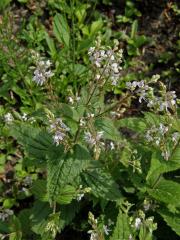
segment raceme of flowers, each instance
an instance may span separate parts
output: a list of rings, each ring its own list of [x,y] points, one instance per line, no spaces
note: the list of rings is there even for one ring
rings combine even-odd
[[[100,131],[94,134],[95,135],[91,134],[88,130],[88,132],[85,132],[85,134],[84,138],[87,143],[92,147],[99,144],[99,143],[103,144],[103,143],[99,141],[101,140],[103,135],[103,131]]]
[[[33,52],[32,53],[32,57],[35,62],[36,67],[31,67],[31,69],[35,69],[34,71],[34,75],[32,80],[38,85],[42,86],[46,81],[54,75],[51,70],[50,68],[52,64],[50,60],[45,60],[41,57],[40,57],[39,53]]]
[[[148,84],[157,82],[157,80],[161,77],[158,75],[154,75],[148,83],[147,83],[143,80],[139,81],[128,82],[126,83],[126,87],[131,91],[136,93],[139,97],[139,102],[141,103],[143,99],[146,103],[147,101],[147,107],[154,109],[157,113],[157,111],[161,112],[166,111],[167,113],[169,109],[174,110],[175,107],[176,109],[176,99],[177,97],[175,91],[166,91],[166,88],[164,84],[162,82],[161,85],[162,90],[159,90],[159,96],[156,96],[154,93],[154,89],[148,85]]]
[[[160,123],[159,126],[154,125],[149,129],[147,131],[145,136],[147,141],[147,142],[151,143],[155,143],[156,146],[160,146],[159,147],[165,160],[168,160],[170,156],[170,153],[167,140],[167,135],[170,130],[170,126],[165,126],[164,124]],[[175,132],[170,135],[170,138],[173,144],[176,145],[178,142],[180,138],[180,134],[177,132]]]
[[[50,119],[50,127],[49,129],[52,134],[53,132],[53,140],[57,147],[63,140],[64,140],[67,135],[67,132],[71,131],[70,130],[63,122],[61,118],[57,118],[53,119]]]
[[[96,42],[96,46],[89,49],[88,53],[90,60],[96,71],[95,79],[98,81],[103,80],[103,84],[106,80],[106,79],[110,79],[110,81],[111,85],[115,86],[119,83],[118,82],[120,76],[120,72],[122,68],[121,66],[122,60],[122,56],[123,52],[122,49],[118,49],[117,44],[113,49],[110,47],[101,46],[101,42],[102,41],[98,40]]]

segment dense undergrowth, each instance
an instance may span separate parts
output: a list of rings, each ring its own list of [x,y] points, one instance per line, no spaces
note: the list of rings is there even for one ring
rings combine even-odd
[[[180,235],[180,189],[179,178],[180,156],[179,81],[178,77],[180,70],[180,24],[179,20],[180,12],[178,1],[134,1],[130,0],[122,1],[98,0],[85,1],[77,0],[16,0],[0,0],[0,7],[0,177],[0,239],[21,240],[81,239],[100,240],[177,240]]]

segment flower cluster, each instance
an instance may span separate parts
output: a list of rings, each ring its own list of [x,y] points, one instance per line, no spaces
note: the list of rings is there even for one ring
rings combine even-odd
[[[2,221],[6,221],[9,217],[13,215],[13,211],[9,209],[3,209],[5,210],[0,210],[0,220]]]
[[[92,147],[98,145],[99,145],[99,143],[103,144],[103,143],[99,141],[101,140],[103,135],[103,131],[100,131],[94,134],[95,135],[91,134],[88,130],[88,132],[85,132],[85,134],[84,138],[87,143]]]
[[[64,140],[66,136],[68,131],[70,131],[70,130],[63,122],[61,118],[57,118],[55,119],[50,119],[50,132],[54,134],[53,137],[54,142],[56,145],[57,146]]]
[[[96,41],[96,45],[95,47],[91,47],[88,52],[89,57],[92,64],[96,70],[96,77],[95,75],[96,80],[103,80],[103,83],[105,82],[104,80],[109,79],[111,80],[111,84],[114,86],[116,86],[118,82],[118,80],[120,76],[120,72],[122,68],[121,66],[122,60],[122,56],[123,52],[122,49],[118,50],[117,43],[113,50],[111,47],[109,47],[101,46],[101,41],[99,40]]]
[[[152,93],[152,88],[148,86],[145,82],[145,81],[142,80],[138,82],[137,81],[129,82],[126,83],[126,87],[132,91],[134,91],[136,88],[136,92],[139,97],[139,101],[141,104],[142,100],[147,101],[148,101],[148,97],[150,94],[151,91]]]
[[[11,113],[8,113],[4,115],[4,119],[5,123],[9,124],[13,122],[14,119]]]
[[[89,220],[88,222],[90,223],[93,229],[94,230],[89,230],[88,232],[90,235],[90,240],[98,240],[99,238],[98,228],[97,224],[98,224],[97,218],[96,220],[94,216],[90,211],[88,215]]]
[[[145,213],[141,210],[139,210],[138,215],[134,220],[132,226],[134,229],[135,230],[140,230],[141,226],[146,228],[151,235],[153,231],[157,229],[157,225],[158,224],[154,223],[154,218],[152,217],[148,217],[147,219]]]
[[[147,131],[145,136],[148,142],[154,142],[158,147],[165,136],[166,133],[168,132],[169,128],[161,123],[160,123],[158,127],[154,125],[149,129]]]
[[[77,195],[76,197],[77,201],[82,201],[80,200],[84,197],[85,193],[87,193],[91,191],[91,188],[88,187],[83,189],[83,186],[81,185],[80,184]]]
[[[36,63],[36,69],[34,70],[34,74],[33,81],[37,83],[37,85],[38,85],[42,86],[47,80],[48,79],[52,77],[54,75],[50,69],[50,67],[52,64],[49,60],[45,61],[46,60],[41,60]]]
[[[168,160],[170,156],[170,153],[168,144],[171,142],[171,144],[176,145],[178,142],[180,138],[180,134],[178,132],[170,133],[170,127],[172,126],[165,126],[164,124],[160,123],[158,126],[154,125],[149,129],[147,131],[145,136],[147,141],[147,142],[152,143],[159,147],[165,160]]]
[[[142,100],[143,100],[147,102],[147,107],[151,108],[155,110],[155,112],[161,112],[166,111],[167,113],[169,109],[174,110],[176,107],[176,99],[177,97],[175,91],[167,91],[165,86],[164,84],[160,82],[161,90],[158,91],[159,96],[156,96],[154,93],[154,89],[148,85],[148,84],[157,82],[157,80],[161,77],[158,75],[154,75],[148,83],[147,83],[143,80],[139,81],[128,82],[126,83],[126,87],[131,91],[135,92],[139,97],[139,101],[141,104]]]
[[[36,84],[41,86],[50,78],[54,75],[51,70],[50,68],[52,64],[50,60],[44,60],[44,58],[40,56],[39,52],[31,51],[33,61],[35,62],[35,66],[30,67],[30,69],[34,69],[34,73],[33,80]]]
[[[147,106],[150,108],[154,108],[154,107],[159,110],[158,111],[162,112],[165,111],[167,112],[169,108],[170,109],[174,109],[172,108],[176,107],[176,97],[177,97],[175,93],[175,91],[169,91],[165,93],[164,92],[163,96],[157,97],[159,96],[155,96],[151,99],[149,101]]]

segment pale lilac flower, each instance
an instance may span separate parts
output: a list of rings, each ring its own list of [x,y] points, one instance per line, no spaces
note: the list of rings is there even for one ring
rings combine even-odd
[[[63,122],[61,118],[55,118],[57,119],[50,120],[50,133],[51,131],[54,135],[53,136],[53,140],[57,147],[63,140],[64,140],[66,136],[68,131],[70,131],[70,130]]]
[[[95,136],[93,135],[89,132],[85,132],[85,134],[84,138],[87,143],[91,146],[94,146],[98,144],[99,142],[100,144],[100,141],[103,135],[103,131],[98,131],[100,132],[97,132]]]
[[[37,61],[36,66],[36,70],[35,68],[34,74],[33,81],[37,83],[37,85],[38,85],[42,86],[47,80],[48,79],[52,77],[54,75],[50,69],[49,69],[51,65],[51,62],[49,60],[45,61],[41,60],[42,61]]]
[[[110,79],[110,83],[114,86],[116,86],[118,82],[120,75],[120,70],[123,68],[119,65],[122,63],[122,54],[123,52],[121,48],[118,52],[117,49],[117,48],[112,49],[109,47],[107,47],[101,46],[101,44],[99,40],[97,43],[96,41],[96,47],[90,48],[88,52],[89,58],[92,64],[97,71],[95,78],[97,80],[101,79],[100,78],[105,82],[105,79]]]

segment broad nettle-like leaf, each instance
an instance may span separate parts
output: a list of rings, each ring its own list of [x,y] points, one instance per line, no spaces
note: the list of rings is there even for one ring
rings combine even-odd
[[[130,228],[128,220],[128,216],[120,210],[119,211],[119,215],[118,213],[116,224],[112,235],[110,239],[111,240],[128,240],[131,232],[130,233]]]
[[[176,170],[180,168],[180,161],[179,163],[180,155],[180,146],[178,145],[173,151],[168,161],[164,160],[164,159],[159,152],[156,152],[152,154],[150,169],[149,170],[146,179],[148,184],[153,185],[156,180],[160,174],[166,173],[167,172]]]
[[[82,175],[82,179],[84,184],[92,189],[92,195],[93,193],[96,197],[105,198],[103,199],[114,201],[119,199],[123,197],[122,196],[121,193],[117,184],[114,180],[112,176],[107,172],[100,168],[96,168],[98,169],[90,169],[81,174]]]
[[[158,181],[154,183],[154,186],[147,188],[149,195],[158,201],[168,204],[174,205],[176,207],[180,207],[180,184],[176,182],[164,179],[163,177],[158,177],[160,178],[156,180]]]
[[[38,128],[33,127],[28,124],[23,123],[19,124],[17,123],[11,127],[11,135],[23,146],[30,156],[31,156],[37,159],[44,160],[45,160],[47,155],[53,146],[52,140],[50,135],[44,130],[42,130]]]
[[[68,184],[72,184],[74,180],[82,171],[86,169],[88,165],[90,160],[90,156],[88,151],[83,147],[77,144],[74,148],[73,152],[69,152],[65,153],[63,147],[59,146],[54,152],[49,154],[49,156],[47,166],[48,173],[47,184],[47,188],[49,199],[56,199],[63,188]]]
[[[95,126],[96,126],[98,130],[103,131],[103,137],[107,139],[116,141],[120,139],[120,134],[116,127],[114,126],[113,121],[107,118],[98,118],[95,122]]]
[[[180,235],[180,214],[174,214],[170,212],[166,209],[161,209],[163,210],[158,210],[158,212],[163,218],[166,222],[178,235],[179,237]]]

